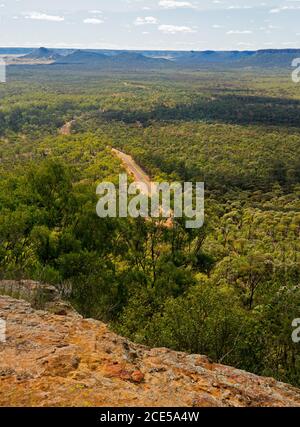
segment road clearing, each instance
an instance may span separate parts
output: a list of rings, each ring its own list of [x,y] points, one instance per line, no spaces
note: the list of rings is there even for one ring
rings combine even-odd
[[[120,159],[126,171],[129,175],[133,177],[134,181],[137,185],[142,194],[150,198],[154,194],[157,192],[157,185],[151,181],[150,177],[147,174],[135,161],[132,156],[126,154],[118,149],[112,148],[111,150],[114,155],[119,159]],[[174,224],[173,223],[173,218],[174,216],[172,211],[168,213],[170,217],[163,220],[164,227],[168,228],[172,228]],[[140,186],[139,184],[145,184]]]

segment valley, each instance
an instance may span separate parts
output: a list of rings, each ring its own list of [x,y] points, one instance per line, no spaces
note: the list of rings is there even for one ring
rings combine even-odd
[[[111,330],[138,345],[169,348],[174,351],[205,355],[213,362],[274,379],[300,387],[300,349],[292,340],[292,321],[299,317],[300,241],[300,143],[300,86],[292,82],[288,57],[298,52],[264,52],[250,57],[279,55],[278,66],[267,71],[264,67],[207,66],[207,54],[185,55],[191,59],[206,57],[206,67],[152,67],[147,59],[134,55],[105,60],[106,66],[86,64],[12,65],[7,68],[8,82],[0,86],[0,278],[8,280],[28,279],[54,286],[62,296],[81,316],[106,323]],[[141,218],[99,218],[96,214],[97,197],[96,190],[99,183],[108,181],[116,184],[125,167],[135,180],[163,182],[205,182],[205,225],[197,230],[186,229],[184,217],[175,219],[172,228]]]

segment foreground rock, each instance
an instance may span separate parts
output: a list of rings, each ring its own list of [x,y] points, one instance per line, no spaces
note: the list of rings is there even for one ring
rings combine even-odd
[[[131,343],[109,331],[106,325],[94,320],[85,320],[71,310],[60,315],[33,309],[29,302],[0,296],[0,318],[7,320],[6,342],[0,343],[0,406],[191,406],[195,407],[222,406],[300,406],[300,390],[267,378],[263,378],[232,368],[211,363],[205,356],[189,355],[164,349],[151,349]]]

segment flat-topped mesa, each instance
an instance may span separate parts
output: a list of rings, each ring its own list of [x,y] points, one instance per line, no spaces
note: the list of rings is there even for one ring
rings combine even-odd
[[[0,343],[0,406],[158,406],[211,407],[300,406],[300,390],[269,378],[263,378],[231,367],[214,364],[205,356],[191,355],[162,348],[152,349],[131,342],[111,332],[105,324],[91,319],[84,319],[74,312],[54,314],[46,311],[36,310],[28,302],[1,295],[0,300],[0,319],[6,321],[6,337]]]

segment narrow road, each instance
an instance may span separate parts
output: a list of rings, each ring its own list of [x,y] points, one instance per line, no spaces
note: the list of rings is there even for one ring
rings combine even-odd
[[[72,120],[68,122],[63,125],[59,130],[59,134],[62,135],[69,135],[71,134],[72,126],[73,125],[74,125],[76,121],[74,120]]]
[[[139,188],[142,194],[148,197],[151,197],[151,195],[157,193],[158,189],[151,181],[150,177],[146,173],[135,161],[131,156],[126,154],[119,150],[112,148],[112,152],[115,156],[121,160],[127,173],[131,175],[136,183],[142,183],[147,185],[147,191],[144,191],[144,186]],[[163,222],[163,226],[167,228],[172,228],[174,224],[173,223],[173,212],[168,210],[166,213],[167,218]],[[160,213],[163,213],[162,207],[160,207]]]
[[[146,194],[144,190],[143,193],[149,197],[151,196],[151,179],[135,161],[131,156],[126,154],[119,150],[112,148],[112,150],[113,154],[121,160],[127,172],[128,173],[133,177],[135,182],[140,183],[146,184],[147,188],[147,192]],[[143,188],[140,189],[143,190]]]

